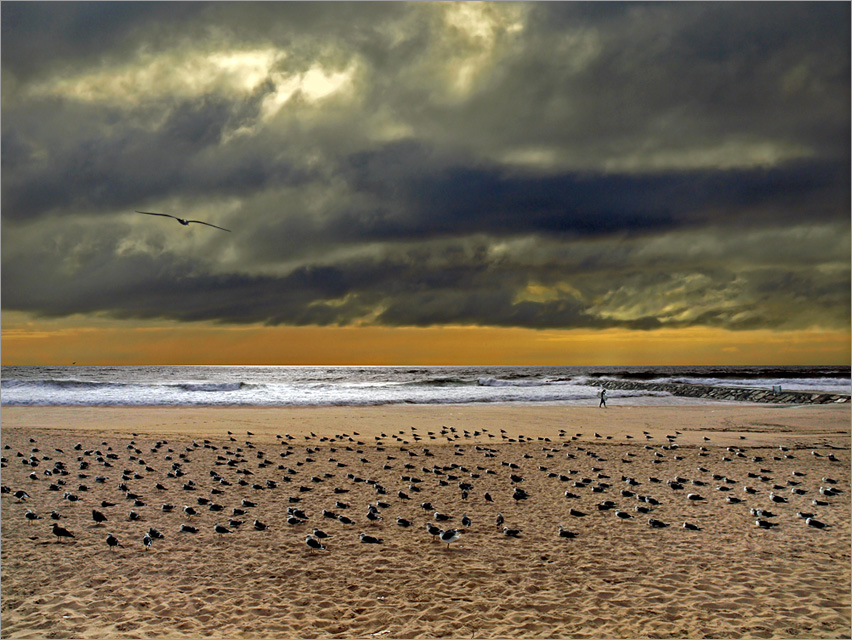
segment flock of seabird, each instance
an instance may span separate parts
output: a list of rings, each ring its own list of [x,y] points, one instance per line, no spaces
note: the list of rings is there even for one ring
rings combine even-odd
[[[562,513],[578,523],[590,514],[571,505],[594,509],[626,524],[643,518],[651,529],[665,529],[671,525],[653,514],[663,504],[677,504],[681,513],[708,503],[712,494],[726,495],[719,508],[743,509],[760,529],[777,529],[779,512],[788,510],[814,530],[830,527],[815,511],[817,507],[830,514],[831,500],[842,492],[833,478],[823,476],[818,482],[799,469],[783,472],[802,451],[780,446],[777,455],[750,455],[740,447],[697,447],[697,457],[705,459],[689,476],[635,478],[621,473],[619,489],[611,476],[642,460],[661,467],[685,459],[674,432],[660,444],[602,449],[562,430],[552,439],[489,433],[487,429],[468,431],[444,426],[438,431],[420,432],[416,427],[378,436],[368,445],[357,432],[325,436],[277,435],[272,449],[264,449],[248,438],[240,445],[230,430],[227,442],[195,439],[179,448],[159,439],[144,453],[135,433],[121,454],[105,441],[89,448],[78,442],[70,452],[55,448],[48,454],[30,437],[31,452],[11,452],[6,444],[1,466],[11,466],[10,457],[24,468],[28,490],[2,487],[2,493],[27,506],[23,517],[31,524],[43,519],[36,509],[50,492],[61,493],[68,508],[50,513],[52,533],[60,542],[87,536],[59,525],[57,520],[90,511],[93,529],[124,518],[136,522],[156,519],[174,526],[176,534],[201,534],[205,529],[220,537],[231,537],[250,519],[253,531],[277,530],[259,518],[286,523],[285,528],[311,527],[312,533],[302,533],[309,554],[331,549],[327,540],[359,525],[384,532],[384,538],[361,531],[357,536],[362,544],[383,545],[392,522],[404,530],[415,525],[419,514],[428,514],[424,527],[433,540],[449,546],[463,539],[478,520],[485,533],[493,526],[507,538],[526,537],[521,528],[507,524],[503,513],[530,500],[557,500],[566,505]],[[437,454],[425,440],[446,440],[444,455],[458,456],[461,461],[442,465],[427,462]],[[157,528],[141,526],[138,539],[146,552],[166,537]],[[270,491],[286,492],[288,507],[284,514],[263,507]],[[468,507],[459,517],[436,507],[451,492]],[[555,522],[552,536],[564,539],[582,538],[582,533]],[[732,478],[733,460],[750,457],[750,469],[744,477]],[[105,499],[101,487],[115,487],[131,509]],[[359,496],[371,494],[362,517],[357,517],[355,501],[344,496]],[[326,457],[339,473],[313,471],[320,456]],[[199,450],[208,450],[215,458],[211,467],[195,464]],[[104,539],[110,551],[125,547],[112,531]],[[533,492],[525,477],[539,473],[546,481]],[[231,517],[204,526],[204,511]],[[808,501],[813,511],[795,511],[789,500]],[[684,519],[681,529],[702,532],[701,524]],[[520,443],[539,447],[507,448],[493,441],[499,437],[503,443]],[[315,525],[326,520],[338,530],[327,533]],[[832,453],[826,457],[814,450],[811,455],[840,463]],[[186,503],[179,509],[167,498]],[[596,494],[611,496],[597,502]]]

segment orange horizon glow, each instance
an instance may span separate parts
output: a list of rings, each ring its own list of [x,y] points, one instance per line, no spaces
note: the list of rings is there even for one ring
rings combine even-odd
[[[227,326],[208,323],[186,324],[161,322],[139,327],[129,321],[78,319],[34,320],[23,314],[5,313],[2,323],[2,365],[169,365],[424,365],[597,365],[660,365],[850,365],[852,334],[848,331],[811,330],[793,331],[732,331],[700,327],[646,331],[618,329],[592,330],[536,330],[532,329],[454,326],[435,327],[325,326]]]

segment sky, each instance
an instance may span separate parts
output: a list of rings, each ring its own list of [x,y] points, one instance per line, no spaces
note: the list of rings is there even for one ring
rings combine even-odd
[[[306,3],[2,2],[2,22],[2,364],[850,364],[850,4],[845,2],[576,3],[572,2],[304,2]],[[231,230],[143,215],[136,210],[167,213]]]

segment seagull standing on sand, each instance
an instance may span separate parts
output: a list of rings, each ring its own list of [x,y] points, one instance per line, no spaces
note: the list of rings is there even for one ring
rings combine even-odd
[[[311,535],[307,535],[305,540],[306,544],[309,548],[311,553],[315,550],[324,550],[327,548],[313,537]]]
[[[197,223],[209,226],[225,231],[230,232],[230,230],[214,225],[210,223],[198,220],[188,220],[184,219],[168,214],[163,213],[147,212],[140,211],[136,210],[137,213],[148,215],[152,215],[172,218],[178,221],[181,225],[187,226],[191,223]]]
[[[427,521],[426,526],[427,532],[434,537],[441,536],[442,530],[438,527]]]
[[[777,516],[770,511],[763,510],[761,509],[751,508],[750,511],[751,514],[760,518],[769,518]]]
[[[458,529],[451,529],[446,531],[442,531],[439,536],[442,542],[447,543],[447,547],[449,550],[450,543],[457,541],[460,537],[460,533]]]
[[[52,533],[58,537],[61,543],[62,537],[67,537],[74,538],[75,536],[71,532],[53,522],[52,529]]]

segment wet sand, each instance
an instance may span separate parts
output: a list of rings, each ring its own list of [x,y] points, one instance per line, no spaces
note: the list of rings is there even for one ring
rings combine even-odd
[[[24,501],[3,493],[0,621],[3,637],[331,638],[544,637],[793,637],[850,637],[850,411],[848,407],[784,407],[720,404],[699,406],[570,407],[517,405],[352,407],[282,409],[142,408],[6,408],[2,409],[3,486],[30,494]],[[427,534],[426,521],[444,528],[460,527],[465,512],[473,522],[449,548]],[[244,498],[254,502],[230,534],[216,535],[212,526],[226,523]],[[315,526],[328,533],[327,550],[311,553],[304,540]],[[60,542],[51,532],[52,510],[75,538]],[[751,508],[770,510],[770,529],[757,528]],[[288,507],[301,507],[309,518],[302,524],[288,524]],[[141,538],[150,526],[165,534],[146,551]],[[796,512],[812,512],[828,529],[809,528]],[[494,522],[499,512],[520,537],[508,538]],[[367,505],[380,501],[381,523],[367,520]],[[323,508],[350,517],[352,526],[322,516]],[[146,504],[134,507],[118,484],[122,482]],[[611,499],[630,519],[596,506]],[[361,544],[360,531],[384,540],[381,544]],[[219,513],[197,503],[200,497],[224,506]],[[62,461],[69,475],[43,474]],[[110,549],[104,540],[112,532],[124,546]],[[512,499],[515,485],[530,493],[525,501]],[[572,540],[558,537],[559,524],[577,534]],[[105,524],[92,521],[92,508],[108,515]],[[199,528],[198,534],[178,533],[183,522]],[[452,517],[447,523],[434,521],[435,509]],[[818,489],[832,486],[841,493],[824,497]],[[23,516],[30,508],[43,519],[30,522]],[[414,523],[409,529],[395,524],[398,515]],[[255,518],[270,526],[265,532],[252,528]],[[671,526],[650,528],[650,516]],[[623,490],[660,501],[654,506]],[[184,504],[195,506],[197,516],[184,515]],[[684,520],[699,526],[699,532],[682,528]],[[683,490],[666,484],[680,476]],[[62,496],[66,490],[80,498],[73,503]],[[473,485],[465,498],[458,483]],[[770,502],[771,490],[787,502]],[[38,467],[22,464],[33,455]]]

